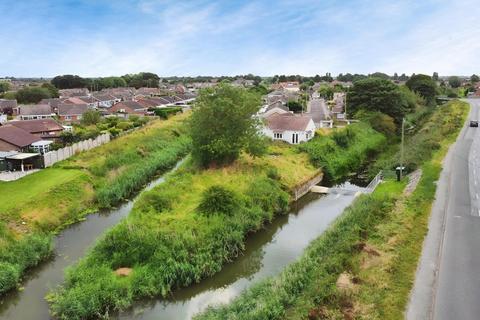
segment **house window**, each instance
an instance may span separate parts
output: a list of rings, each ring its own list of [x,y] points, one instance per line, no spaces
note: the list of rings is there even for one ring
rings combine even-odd
[[[283,138],[283,134],[281,133],[274,133],[274,139],[282,139]]]
[[[65,120],[71,120],[71,116],[67,115],[65,116]]]
[[[298,133],[293,133],[292,136],[292,144],[298,144]]]

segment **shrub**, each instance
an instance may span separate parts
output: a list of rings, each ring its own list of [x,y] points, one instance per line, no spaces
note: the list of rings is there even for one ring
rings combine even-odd
[[[116,128],[121,130],[124,131],[129,130],[134,128],[134,125],[132,123],[124,121],[125,122],[120,122],[116,127]]]
[[[237,195],[232,191],[220,185],[216,185],[211,187],[204,191],[201,202],[198,208],[200,212],[205,214],[210,215],[218,213],[229,215],[231,215],[237,207],[239,203],[237,202],[239,201]]]
[[[20,271],[18,270],[18,266],[13,265],[9,263],[4,262],[0,262],[0,294],[2,294],[11,289],[15,287],[19,280],[20,276]]]

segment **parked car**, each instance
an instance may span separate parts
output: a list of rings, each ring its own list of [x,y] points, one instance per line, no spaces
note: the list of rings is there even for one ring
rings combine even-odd
[[[479,125],[478,121],[477,120],[473,120],[471,121],[470,122],[470,127],[478,127]]]

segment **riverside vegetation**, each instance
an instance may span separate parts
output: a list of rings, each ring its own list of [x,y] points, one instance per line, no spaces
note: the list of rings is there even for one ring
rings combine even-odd
[[[185,120],[188,115],[180,115],[165,121],[153,121],[143,128],[114,140],[109,143],[73,157],[54,166],[12,182],[0,182],[0,194],[7,195],[7,201],[0,202],[0,294],[12,289],[17,285],[26,269],[36,265],[52,253],[52,234],[60,230],[66,225],[82,219],[89,212],[114,205],[126,198],[131,196],[156,175],[173,167],[178,160],[189,152],[191,144],[190,139],[185,133]]]
[[[415,191],[410,196],[401,194],[406,183],[389,180],[380,186],[372,195],[361,195],[325,233],[313,241],[300,260],[287,267],[280,275],[265,280],[248,289],[230,304],[212,308],[197,316],[197,320],[224,319],[335,319],[343,318],[374,319],[403,319],[403,314],[414,279],[415,270],[421,251],[422,242],[427,231],[428,219],[435,194],[435,183],[441,171],[441,162],[450,144],[455,140],[468,114],[468,104],[456,100],[436,109],[420,129],[407,138],[407,144],[416,149],[406,157],[410,169],[423,168],[423,175]],[[380,163],[390,170],[398,157],[394,153],[387,153]],[[341,287],[338,282],[342,273],[349,280]]]
[[[52,313],[60,319],[85,319],[99,317],[128,307],[137,299],[144,297],[165,296],[175,289],[193,284],[218,272],[226,262],[231,261],[243,251],[247,234],[257,231],[277,215],[286,213],[291,199],[289,192],[318,174],[321,170],[335,173],[337,177],[362,165],[365,155],[382,148],[385,141],[382,135],[365,124],[358,124],[329,136],[320,136],[300,147],[292,146],[282,143],[268,143],[262,146],[251,126],[256,124],[248,114],[256,111],[250,105],[259,105],[255,97],[228,87],[221,87],[198,97],[197,110],[204,111],[203,116],[195,111],[192,117],[193,132],[202,133],[192,137],[200,149],[161,185],[141,195],[128,217],[105,234],[83,260],[67,271],[64,286],[49,295]],[[339,165],[319,160],[314,166],[310,159],[316,159],[314,149],[317,144],[328,154],[339,157],[340,150],[356,155],[357,163],[344,161]],[[120,268],[132,268],[131,273],[127,277],[118,276],[114,271]],[[236,135],[224,135],[218,127],[229,123],[233,126],[224,129],[235,131]],[[247,106],[245,110],[231,110],[227,104],[232,101],[237,105]],[[225,122],[214,121],[210,115],[221,113]],[[209,132],[198,130],[202,124],[209,126]],[[215,140],[208,137],[210,131],[214,133]],[[237,103],[240,96],[245,103]],[[234,149],[223,147],[234,144]]]

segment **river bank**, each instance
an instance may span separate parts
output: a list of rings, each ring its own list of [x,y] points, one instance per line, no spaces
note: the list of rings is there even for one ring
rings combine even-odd
[[[454,102],[436,109],[424,126],[408,140],[413,149],[405,159],[412,169],[417,162],[422,164],[423,174],[417,187],[413,193],[402,195],[406,181],[399,183],[391,180],[381,185],[372,195],[362,196],[321,236],[313,241],[300,260],[287,267],[280,275],[270,278],[247,290],[230,304],[211,309],[195,318],[200,320],[215,319],[328,319],[351,318],[386,319],[402,319],[427,226],[430,208],[435,192],[435,183],[441,169],[441,159],[463,125],[469,107],[459,102]],[[385,163],[394,163],[395,159],[385,159]]]
[[[25,177],[17,181],[0,183],[0,194],[11,195],[9,201],[1,201],[0,209],[0,294],[15,288],[27,270],[45,260],[52,254],[53,247],[52,236],[69,225],[82,219],[88,214],[113,205],[132,195],[156,175],[170,168],[189,151],[189,138],[185,135],[184,122],[187,115],[180,115],[165,121],[153,121],[143,128],[114,140],[109,143],[56,164],[55,166]]]
[[[277,215],[285,214],[290,197],[286,190],[290,191],[318,174],[318,169],[311,164],[309,156],[294,147],[283,144],[273,144],[264,158],[252,158],[244,155],[231,166],[214,169],[200,170],[191,163],[187,163],[163,184],[150,192],[144,193],[128,217],[104,236],[87,256],[68,272],[64,287],[49,296],[55,316],[74,319],[87,318],[124,309],[142,297],[165,296],[176,290],[199,282],[214,275],[221,270],[224,264],[233,260],[243,253],[246,236],[260,229]],[[347,138],[347,143],[338,147],[345,149],[356,148],[357,155],[361,156],[361,150],[366,153],[382,143],[381,135],[374,131],[369,135],[356,134],[355,130],[364,131],[362,126],[353,126]],[[126,277],[115,276],[114,271],[120,268],[131,268],[131,274]],[[213,215],[202,203],[216,204]],[[343,163],[345,168],[353,169],[352,163]],[[362,162],[358,161],[355,165],[361,166]],[[334,139],[330,145],[338,143]]]

